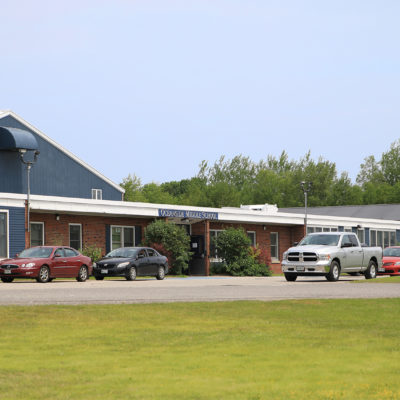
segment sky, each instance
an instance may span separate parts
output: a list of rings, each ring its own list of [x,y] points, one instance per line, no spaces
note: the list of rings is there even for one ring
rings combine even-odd
[[[186,179],[196,175],[202,159],[214,164],[223,154],[227,159],[243,154],[256,162],[286,151],[290,159],[298,160],[309,151],[314,159],[322,158],[335,163],[339,174],[345,170],[354,182],[364,158],[373,154],[378,160],[399,137],[400,111],[400,2],[396,0],[140,0],[0,0],[2,19],[0,26],[1,47],[0,60],[0,109],[13,111],[114,182],[119,183],[130,174],[135,174],[145,183]]]

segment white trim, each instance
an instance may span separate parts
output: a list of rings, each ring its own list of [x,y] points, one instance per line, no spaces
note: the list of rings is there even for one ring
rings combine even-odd
[[[252,246],[256,246],[257,244],[257,238],[256,231],[250,230],[245,232],[247,233],[245,234],[252,233],[254,234],[254,243],[252,243]]]
[[[84,247],[83,246],[82,239],[82,224],[80,223],[69,223],[69,247],[74,248],[71,245],[71,232],[70,227],[73,226],[79,226],[80,228],[80,248]]]
[[[9,236],[10,232],[9,227],[9,210],[5,209],[0,209],[0,213],[5,213],[6,215],[6,258],[9,258]],[[0,255],[0,260],[3,259]]]
[[[57,143],[49,137],[19,116],[10,110],[6,111],[0,111],[0,119],[9,116],[11,116],[34,132],[43,139],[64,153],[79,164],[91,172],[96,175],[104,181],[122,193],[125,193],[125,190],[120,186],[116,184],[92,167],[87,164],[72,153]]]
[[[277,257],[272,257],[272,251],[271,254],[271,262],[278,262],[280,261],[279,254],[279,249],[280,245],[279,240],[279,232],[270,232],[270,249],[272,249],[272,246],[271,237],[273,234],[276,235],[277,241],[276,245],[277,251]]]
[[[44,245],[45,243],[45,237],[44,226],[44,222],[36,221],[30,221],[30,225],[31,225],[35,224],[38,225],[42,225],[42,244],[40,245]],[[31,240],[32,238],[30,234],[30,247],[32,247],[32,243]],[[30,232],[32,231],[30,226]]]

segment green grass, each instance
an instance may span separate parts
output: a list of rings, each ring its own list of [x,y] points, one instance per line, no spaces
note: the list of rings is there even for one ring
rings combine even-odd
[[[400,399],[400,299],[368,300],[322,300],[265,302],[189,303],[126,305],[55,306],[5,306],[0,308],[0,400],[41,399],[100,399],[286,399]]]
[[[380,276],[376,279],[364,279],[360,280],[352,281],[352,283],[395,283],[400,283],[400,276],[394,276],[380,277]]]

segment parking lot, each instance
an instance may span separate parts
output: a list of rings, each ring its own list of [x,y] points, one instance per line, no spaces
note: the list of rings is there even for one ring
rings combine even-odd
[[[140,279],[130,282],[120,279],[99,281],[91,280],[81,283],[72,280],[60,279],[44,284],[26,280],[17,280],[12,283],[0,283],[0,304],[34,305],[41,304],[100,304],[174,302],[253,300],[267,301],[289,299],[324,298],[385,298],[400,297],[400,284],[367,283],[363,277],[352,277],[342,276],[338,282],[329,282],[322,278],[300,278],[295,282],[287,282],[283,276],[274,277],[206,277],[168,278],[163,281],[158,281],[154,279]],[[360,279],[363,283],[356,283]]]

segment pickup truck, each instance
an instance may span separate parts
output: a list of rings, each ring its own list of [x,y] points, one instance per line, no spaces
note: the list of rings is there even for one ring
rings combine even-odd
[[[371,279],[376,278],[378,268],[382,268],[382,248],[361,246],[356,234],[349,232],[320,232],[306,235],[297,246],[289,248],[283,255],[282,266],[282,270],[287,281],[295,281],[298,276],[325,276],[328,281],[337,281],[341,273],[348,273],[353,275],[362,273],[366,279]]]

